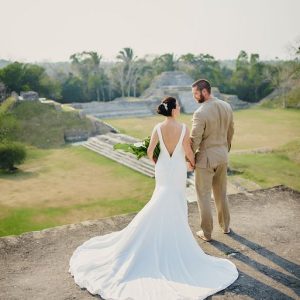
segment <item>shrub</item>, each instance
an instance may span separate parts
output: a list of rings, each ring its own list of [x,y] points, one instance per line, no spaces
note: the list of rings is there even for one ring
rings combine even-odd
[[[26,149],[24,144],[17,142],[12,142],[6,141],[8,142],[4,142],[0,143],[0,168],[10,171],[13,171],[17,169],[14,165],[23,163],[26,157]]]

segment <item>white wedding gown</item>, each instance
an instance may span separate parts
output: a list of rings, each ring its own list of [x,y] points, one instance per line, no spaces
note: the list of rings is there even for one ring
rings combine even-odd
[[[104,300],[197,300],[202,299],[225,288],[234,282],[238,277],[238,271],[234,263],[227,259],[220,258],[205,254],[194,237],[188,223],[188,209],[185,194],[187,170],[184,151],[182,143],[186,128],[183,123],[180,139],[171,157],[163,142],[159,122],[156,126],[159,137],[161,151],[155,166],[155,175],[156,185],[152,197],[144,207],[140,210],[126,227],[122,230],[91,238],[76,248],[71,257],[69,271],[74,278],[75,283],[82,288],[86,288],[92,295],[99,294]]]

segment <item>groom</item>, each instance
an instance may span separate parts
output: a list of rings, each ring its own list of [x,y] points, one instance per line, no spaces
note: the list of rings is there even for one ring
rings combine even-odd
[[[230,221],[230,216],[227,197],[227,174],[228,156],[234,131],[233,113],[230,104],[211,95],[211,85],[206,79],[200,79],[192,84],[192,92],[194,98],[201,106],[194,112],[192,122],[192,127],[190,135],[192,149],[195,155],[195,185],[196,189],[198,206],[201,217],[201,230],[195,234],[206,241],[210,241],[213,228],[213,220],[211,206],[211,189],[213,190],[214,200],[217,212],[218,222],[224,233],[229,233],[230,229],[229,225]]]

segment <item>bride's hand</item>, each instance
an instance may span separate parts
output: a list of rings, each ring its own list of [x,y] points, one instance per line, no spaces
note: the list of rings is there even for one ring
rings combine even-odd
[[[187,170],[191,172],[194,171],[195,166],[191,164],[192,163],[188,161],[187,164]]]

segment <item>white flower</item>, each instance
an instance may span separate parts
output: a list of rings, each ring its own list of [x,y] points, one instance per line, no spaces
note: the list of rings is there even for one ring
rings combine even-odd
[[[162,103],[165,107],[166,111],[168,109],[167,104],[168,103]]]
[[[139,147],[143,146],[143,142],[137,142],[133,144],[135,147]]]

